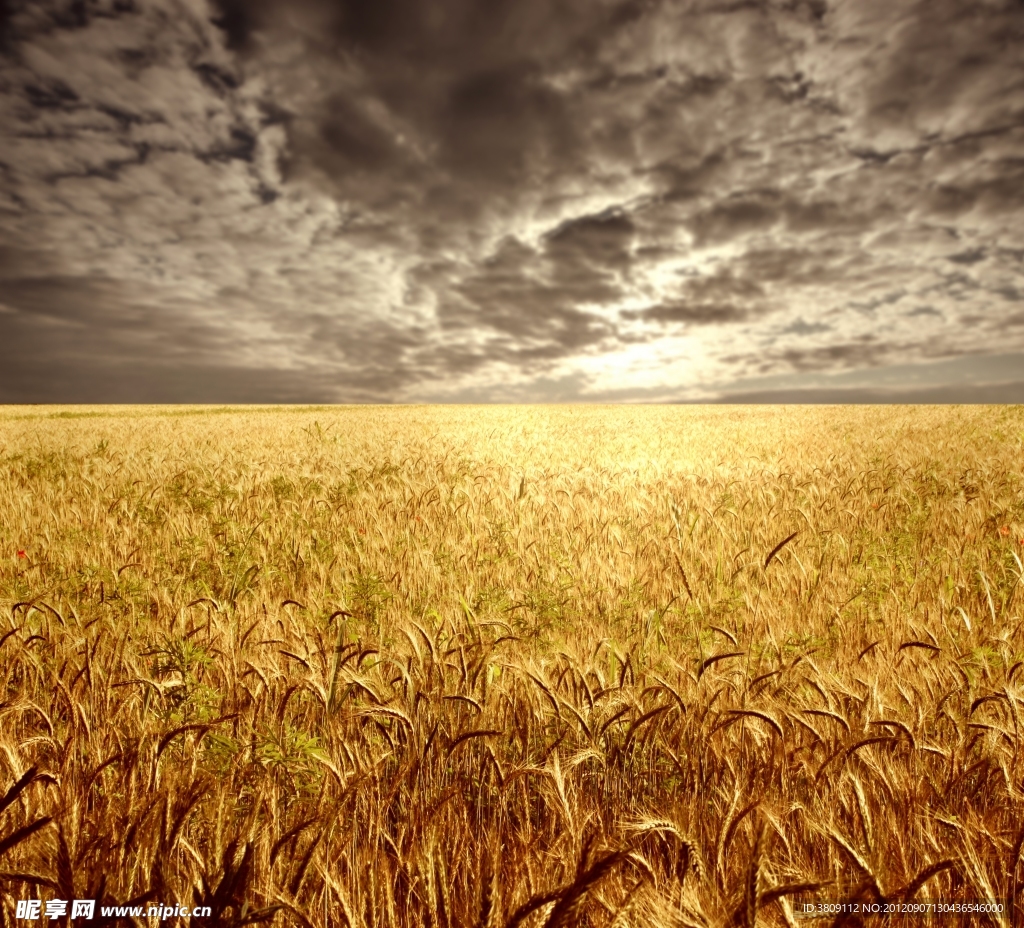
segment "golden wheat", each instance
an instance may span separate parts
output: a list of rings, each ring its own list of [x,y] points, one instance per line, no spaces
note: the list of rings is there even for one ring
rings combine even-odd
[[[1024,800],[1021,760],[1024,409],[1019,408],[343,407],[331,409],[0,409],[0,607],[0,918],[13,925],[16,899],[89,898],[103,905],[209,905],[218,924],[270,923],[310,926],[792,926],[797,904],[1002,900],[1008,925],[1020,907]],[[838,913],[828,924],[862,924],[861,917]],[[956,924],[996,922],[977,913]]]

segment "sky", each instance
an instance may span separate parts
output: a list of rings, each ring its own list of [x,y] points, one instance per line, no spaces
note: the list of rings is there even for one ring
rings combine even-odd
[[[22,0],[0,0],[0,402],[874,402],[1024,402],[1024,1],[1015,0]]]

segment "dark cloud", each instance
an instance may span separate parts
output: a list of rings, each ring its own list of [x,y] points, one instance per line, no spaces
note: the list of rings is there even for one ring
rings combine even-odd
[[[148,303],[144,294],[130,291],[121,283],[105,279],[51,277],[44,279],[9,278],[0,282],[0,341],[5,347],[5,376],[0,381],[0,402],[203,402],[219,396],[226,402],[287,402],[386,401],[411,378],[395,370],[394,353],[417,346],[413,335],[378,324],[344,326],[332,319],[312,320],[298,336],[305,343],[318,346],[319,363],[313,366],[273,367],[247,363],[230,325],[218,324],[203,306],[164,306]],[[228,307],[237,295],[221,293],[217,302]]]
[[[323,3],[301,0],[286,9],[282,3],[219,1],[214,21],[225,33],[229,48],[241,51],[256,70],[278,43],[300,40],[315,59],[316,78],[291,97],[296,73],[279,74],[281,96],[300,116],[290,136],[290,153],[299,171],[306,164],[347,194],[355,189],[353,175],[376,175],[398,190],[390,205],[421,202],[401,187],[415,187],[424,198],[440,188],[456,188],[430,202],[452,214],[473,211],[472,197],[500,190],[507,197],[532,184],[553,165],[572,159],[581,144],[567,98],[546,81],[553,62],[570,62],[590,33],[610,18],[606,4],[498,0],[487,5],[464,0],[429,5],[409,0]]]
[[[214,14],[211,21],[224,33],[227,47],[234,51],[245,50],[249,45],[253,33],[261,19],[261,14],[266,5],[258,0],[213,0]]]
[[[832,326],[822,323],[808,323],[801,317],[791,323],[782,330],[782,334],[794,334],[803,336],[832,331]]]
[[[321,166],[331,171],[346,172],[350,174],[369,171],[387,173],[393,170],[402,159],[402,155],[392,135],[370,117],[357,102],[341,94],[329,99],[319,130],[323,145],[323,149],[315,152],[314,157]]]
[[[447,169],[464,173],[469,179],[499,184],[507,188],[529,179],[531,170],[544,171],[543,157],[566,157],[574,141],[570,129],[570,114],[562,97],[542,84],[529,62],[515,62],[501,70],[492,68],[463,76],[449,88],[441,110],[438,130],[443,139],[441,165]]]
[[[893,365],[882,363],[869,368],[852,369],[842,373],[828,371],[779,374],[710,385],[699,395],[713,401],[742,402],[800,402],[802,396],[808,402],[1015,402],[1020,390],[1020,373],[1024,368],[1024,353],[993,355],[969,354],[923,363]]]
[[[413,399],[422,396],[586,397],[599,370],[605,396],[636,398],[745,376],[854,370],[1024,347],[1019,308],[1024,288],[1024,97],[1019,57],[1024,6],[1010,0],[804,0],[792,3],[640,0],[150,0],[0,0],[0,323],[22,352],[118,392],[94,367],[101,362],[148,396],[177,395],[172,370],[183,364],[213,393],[255,387],[257,369],[282,397]]]
[[[874,31],[883,21],[893,27],[888,36],[898,48],[878,62],[880,66],[866,74],[863,91],[867,106],[864,130],[881,135],[889,130],[895,138],[912,131],[927,140],[953,124],[953,135],[976,137],[998,125],[1019,124],[1024,108],[1020,92],[1018,68],[999,69],[998,64],[1010,65],[1018,56],[1024,12],[1018,2],[967,3],[951,0],[912,4],[906,12],[900,4],[886,4],[880,0],[867,0],[857,12],[864,23],[863,29]]]
[[[240,80],[232,71],[207,61],[201,61],[192,65],[192,69],[206,86],[220,95],[226,94],[239,88]]]
[[[889,345],[879,344],[876,338],[864,335],[859,341],[843,343],[808,349],[787,348],[781,353],[790,368],[796,371],[825,371],[834,369],[838,365],[848,368],[875,366],[890,358],[892,350]]]
[[[948,256],[947,260],[954,263],[966,265],[972,265],[985,260],[986,256],[985,250],[981,248],[976,248]]]
[[[632,261],[631,250],[636,231],[632,218],[618,209],[583,216],[560,224],[532,246],[512,236],[501,240],[492,253],[467,267],[450,262],[437,262],[416,274],[414,292],[424,290],[436,295],[438,319],[445,332],[476,333],[477,348],[470,351],[447,349],[437,359],[451,369],[476,370],[492,360],[534,370],[616,339],[617,333],[610,312],[599,311],[622,301]]]
[[[730,268],[719,270],[713,274],[691,277],[684,282],[684,291],[688,297],[704,300],[730,298],[743,300],[749,303],[763,296],[765,291],[761,283],[751,276],[739,275]]]
[[[40,110],[74,110],[80,106],[80,99],[76,93],[62,81],[52,80],[47,83],[29,83],[23,86],[23,90],[29,104],[33,107]]]
[[[636,235],[636,228],[629,215],[615,209],[598,215],[586,216],[563,223],[544,238],[547,255],[558,264],[624,270],[630,264],[630,249]]]
[[[2,293],[6,294],[6,281],[25,274],[28,269],[33,269],[41,279],[60,271],[61,261],[53,255],[12,241],[0,241],[0,284],[3,288]]]
[[[538,251],[515,239],[506,239],[492,256],[481,262],[472,273],[462,276],[452,267],[447,285],[437,286],[440,297],[438,313],[442,325],[449,329],[477,331],[491,342],[491,349],[503,361],[516,356],[528,360],[549,359],[569,355],[612,336],[613,328],[605,319],[583,307],[614,303],[623,293],[613,276],[594,264],[577,246],[589,237],[601,238],[605,247],[621,240],[623,233],[619,219],[584,219],[576,228],[562,228]]]
[[[749,233],[767,230],[781,219],[780,197],[777,191],[765,191],[749,194],[745,193],[718,203],[694,216],[690,224],[698,245],[707,245],[727,242]]]
[[[6,306],[32,316],[42,316],[83,325],[107,322],[116,313],[114,302],[123,289],[118,281],[104,278],[53,276],[43,277],[8,277],[3,280],[3,290],[0,300]]]
[[[866,211],[856,203],[846,202],[823,198],[802,200],[793,200],[786,202],[782,212],[787,230],[797,235],[820,233],[861,233],[869,230],[879,221],[879,210]],[[882,207],[883,215],[890,210]]]
[[[840,388],[827,389],[815,388],[730,393],[710,401],[718,403],[741,404],[1015,404],[1024,403],[1024,380],[1010,383],[986,385],[954,385],[916,389]]]
[[[698,325],[740,321],[747,317],[746,311],[733,305],[723,304],[676,304],[654,306],[639,311],[629,310],[623,312],[623,318],[663,323],[688,323]]]
[[[675,289],[678,299],[637,310],[624,310],[621,315],[624,320],[638,320],[650,323],[671,324],[680,323],[702,326],[740,322],[765,312],[765,288],[751,276],[738,276],[732,268],[725,268],[711,274],[689,276],[678,283]]]
[[[227,363],[199,364],[186,360],[169,363],[134,360],[126,356],[97,364],[80,352],[56,353],[32,339],[16,345],[21,351],[7,367],[7,374],[0,383],[0,404],[36,403],[58,404],[69,403],[184,403],[328,403],[337,401],[339,383],[327,376],[254,367],[236,366]],[[380,394],[372,390],[363,390],[357,381],[341,385],[352,401],[380,401]]]
[[[748,249],[735,263],[735,273],[740,280],[752,282],[761,287],[780,285],[795,287],[833,284],[850,276],[851,258],[855,263],[859,254],[853,249],[843,249],[834,246],[827,248],[789,247],[757,247]]]
[[[119,358],[141,352],[166,363],[204,357],[215,360],[230,350],[230,335],[205,319],[201,313],[189,313],[181,307],[167,308],[151,303],[140,288],[132,288],[121,281],[105,277],[73,277],[54,274],[44,277],[5,277],[0,280],[0,328],[7,330],[3,342],[9,348],[18,341],[28,342],[28,333],[35,333],[40,343],[46,342],[51,351],[57,346],[70,353],[89,353],[94,363],[117,362]]]

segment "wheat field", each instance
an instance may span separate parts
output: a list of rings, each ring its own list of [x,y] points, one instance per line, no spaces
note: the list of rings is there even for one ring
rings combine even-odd
[[[0,918],[13,926],[18,899],[95,899],[97,904],[210,906],[213,916],[180,924],[478,928],[924,924],[919,917],[864,915],[869,908],[1002,901],[1003,913],[946,914],[942,925],[1021,924],[1024,829],[1022,581],[1024,549],[1024,407],[429,407],[242,408],[0,408]],[[88,924],[161,924],[156,916],[99,916]],[[801,921],[810,904],[823,919]]]

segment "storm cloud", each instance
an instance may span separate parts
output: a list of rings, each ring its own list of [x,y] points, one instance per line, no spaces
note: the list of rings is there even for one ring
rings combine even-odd
[[[859,372],[850,396],[1014,397],[1020,378],[971,366],[975,380],[914,386],[885,372],[943,368],[951,359],[1024,354],[1024,5],[1014,0],[488,0],[0,0],[0,344],[0,400],[368,401],[759,397],[766,377],[783,392],[834,389],[819,378]]]

